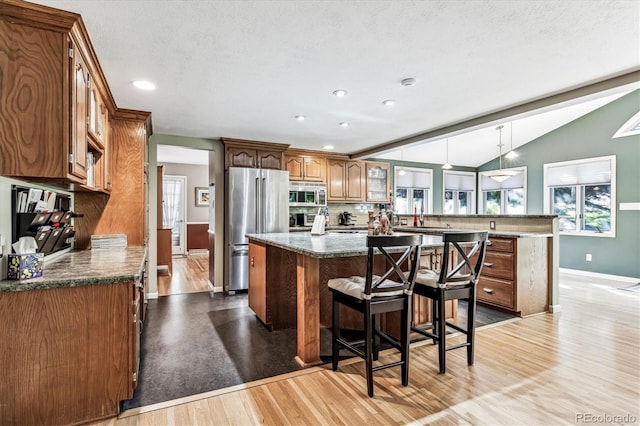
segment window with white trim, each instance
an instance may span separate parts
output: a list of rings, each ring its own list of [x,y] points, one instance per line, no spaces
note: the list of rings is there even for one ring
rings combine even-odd
[[[526,179],[527,171],[526,167],[519,167],[506,170],[518,173],[502,181],[497,181],[487,174],[480,172],[479,179],[479,190],[481,198],[479,200],[479,213],[484,214],[493,215],[526,214]]]
[[[613,136],[613,138],[618,138],[628,136],[636,135],[640,134],[640,111],[632,117],[624,124],[620,128]]]
[[[476,172],[448,171],[443,171],[443,214],[460,214],[462,215],[475,213],[475,204]]]
[[[545,213],[559,215],[559,232],[581,235],[592,235],[615,236],[615,181],[616,155],[610,156],[546,164],[544,166],[544,184],[545,192],[544,201]]]
[[[433,173],[432,169],[413,168],[405,167],[394,167],[394,195],[394,211],[398,214],[429,214],[433,212],[432,205],[432,193],[431,189],[433,185]]]

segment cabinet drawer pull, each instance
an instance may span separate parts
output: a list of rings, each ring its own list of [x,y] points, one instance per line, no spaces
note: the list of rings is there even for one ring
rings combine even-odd
[[[493,263],[485,262],[482,264],[486,267],[493,267]]]
[[[483,291],[489,294],[493,294],[494,292],[494,290],[490,288],[483,288]]]

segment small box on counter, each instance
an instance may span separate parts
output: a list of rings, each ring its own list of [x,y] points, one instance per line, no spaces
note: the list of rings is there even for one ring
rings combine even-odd
[[[32,253],[30,254],[24,254],[20,255],[16,254],[8,254],[8,274],[7,279],[16,280],[23,280],[40,277],[41,277],[43,273],[44,253]]]

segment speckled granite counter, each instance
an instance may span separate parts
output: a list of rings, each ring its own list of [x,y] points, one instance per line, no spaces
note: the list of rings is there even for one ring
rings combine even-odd
[[[502,231],[492,230],[488,230],[489,238],[493,237],[498,238],[520,238],[543,237],[552,237],[554,233],[532,232]],[[393,229],[399,232],[422,233],[428,235],[440,235],[444,232],[458,231],[466,231],[462,229],[431,228],[429,227],[418,227],[400,226]],[[470,231],[472,230],[465,230]]]
[[[129,247],[124,250],[95,250],[73,251],[52,260],[45,259],[42,278],[18,281],[12,280],[0,280],[0,293],[64,287],[74,287],[90,285],[135,281],[140,279],[146,256],[146,247]]]
[[[306,255],[317,258],[331,258],[340,257],[363,256],[367,255],[366,239],[367,235],[366,231],[362,230],[361,232],[348,233],[327,231],[324,235],[315,236],[307,232],[280,233],[248,234],[247,237],[250,241],[256,241],[275,246],[292,252]],[[423,240],[423,248],[437,248],[442,247],[442,239],[438,236],[430,236],[426,235]]]

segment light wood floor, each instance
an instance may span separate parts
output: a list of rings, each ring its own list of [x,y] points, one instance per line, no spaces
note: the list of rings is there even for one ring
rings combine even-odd
[[[184,256],[172,258],[172,275],[158,275],[158,292],[159,296],[165,296],[175,294],[190,293],[207,291],[211,290],[208,277],[208,267],[209,257],[208,253],[197,253]]]
[[[561,313],[543,314],[477,330],[476,365],[467,368],[464,349],[447,352],[448,370],[444,375],[437,374],[437,356],[434,345],[428,344],[411,349],[409,387],[401,387],[398,368],[374,372],[375,398],[367,398],[362,360],[342,362],[337,373],[326,367],[315,367],[303,371],[182,400],[182,404],[160,409],[152,406],[123,413],[122,418],[99,423],[106,425],[190,425],[263,424],[276,425],[347,424],[352,425],[403,424],[544,425],[587,423],[585,416],[627,416],[618,418],[608,417],[604,423],[638,424],[640,417],[640,333],[639,328],[640,294],[614,289],[630,284],[561,274]],[[382,360],[396,356],[387,354]]]

